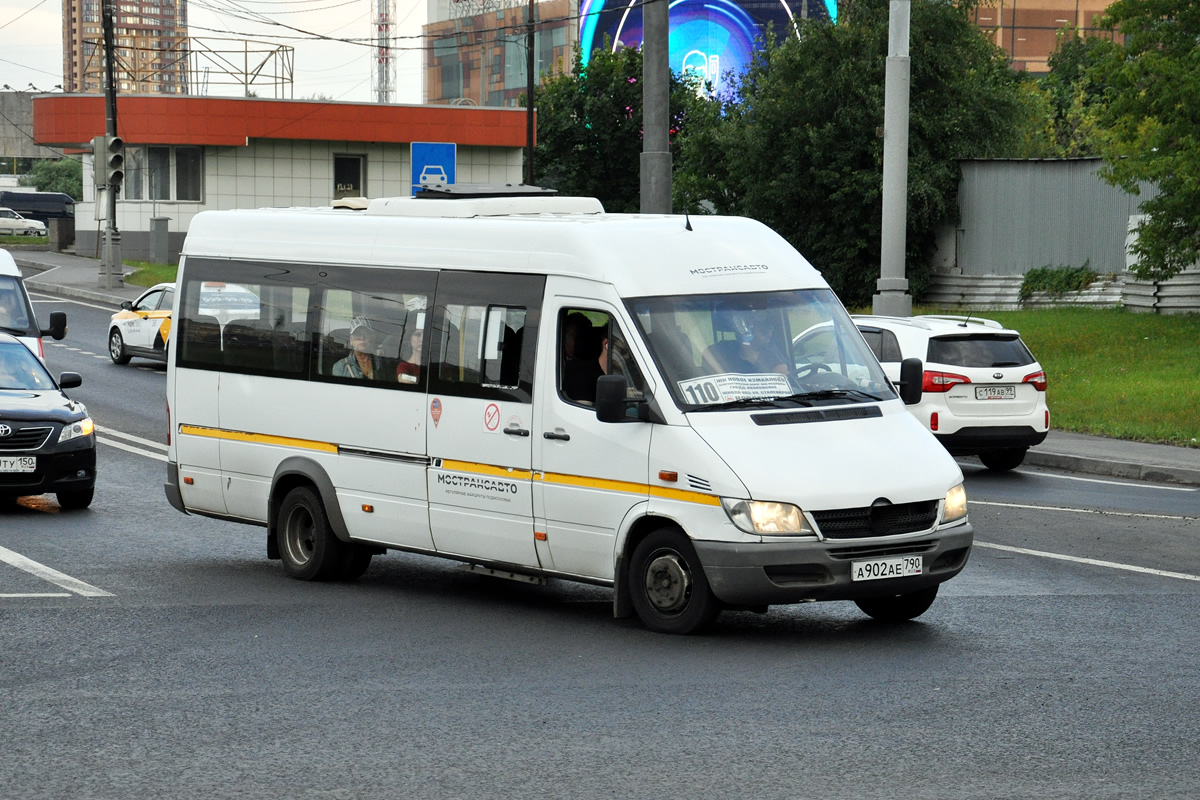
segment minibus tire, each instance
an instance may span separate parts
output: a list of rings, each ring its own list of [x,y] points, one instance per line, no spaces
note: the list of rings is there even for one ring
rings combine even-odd
[[[347,546],[336,537],[322,503],[315,490],[307,486],[299,486],[289,491],[280,505],[277,520],[277,538],[280,557],[287,572],[296,579],[321,581],[339,579],[347,560]]]
[[[694,548],[685,534],[674,528],[662,528],[652,532],[636,546],[631,558],[628,581],[632,605],[647,628],[657,632],[673,634],[687,634],[699,631],[713,622],[722,609],[720,603],[712,592]]]
[[[349,581],[357,579],[369,568],[373,554],[370,549],[362,545],[353,543],[344,546],[346,550],[341,569],[338,576],[339,580]]]
[[[117,327],[110,330],[108,348],[110,357],[113,362],[118,365],[123,365],[128,363],[131,358],[124,345],[122,335]]]
[[[928,610],[936,598],[938,591],[938,584],[929,588],[909,593],[890,596],[865,599],[855,601],[860,610],[874,619],[885,622],[900,622],[914,619]]]

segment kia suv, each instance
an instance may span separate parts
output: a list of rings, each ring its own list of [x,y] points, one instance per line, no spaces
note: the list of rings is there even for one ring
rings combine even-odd
[[[909,318],[857,315],[853,319],[892,382],[899,382],[902,360],[916,357],[924,362],[921,402],[907,407],[953,455],[975,455],[991,470],[1009,470],[1021,465],[1028,448],[1044,442],[1049,428],[1049,413],[1046,400],[1047,379],[1045,372],[1016,332],[995,321],[976,317],[926,315]]]

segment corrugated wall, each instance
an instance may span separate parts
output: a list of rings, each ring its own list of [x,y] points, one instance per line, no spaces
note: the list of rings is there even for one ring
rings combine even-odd
[[[1132,196],[1102,180],[1096,173],[1103,163],[1098,159],[1071,159],[1067,160],[978,160],[961,162],[962,174],[959,198],[961,220],[956,237],[956,265],[964,276],[1021,275],[1033,268],[1058,265],[1080,266],[1087,262],[1099,274],[1123,272],[1126,263],[1125,250],[1128,221],[1152,189],[1144,185],[1141,196]]]

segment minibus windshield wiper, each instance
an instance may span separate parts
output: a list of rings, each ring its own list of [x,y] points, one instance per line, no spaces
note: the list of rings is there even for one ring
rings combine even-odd
[[[802,402],[855,396],[873,401],[884,401],[883,397],[856,389],[826,389],[814,391],[799,393],[787,397],[777,398],[781,400],[792,400]]]
[[[747,398],[709,404],[695,405],[689,411],[714,411],[744,408],[775,408],[780,407],[780,401],[789,401],[793,399],[789,397],[781,397],[779,398]]]

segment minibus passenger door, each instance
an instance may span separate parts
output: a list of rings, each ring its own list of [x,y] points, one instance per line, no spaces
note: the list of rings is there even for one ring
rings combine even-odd
[[[484,562],[538,567],[539,563],[534,543],[532,487],[532,452],[534,359],[544,280],[541,276],[444,271],[439,277],[433,314],[427,418],[429,514],[434,544],[439,552],[476,558]]]
[[[627,340],[614,305],[580,301],[576,298],[552,297],[545,314],[547,332],[543,334],[543,366],[538,375],[538,424],[534,430],[534,468],[541,476],[536,525],[545,539],[538,542],[543,566],[559,572],[605,579],[613,579],[615,543],[618,529],[631,508],[648,500],[648,456],[652,426],[631,415],[627,422],[605,423],[598,421],[594,404],[597,377],[604,374],[624,374],[628,383],[631,410],[646,391],[644,374]],[[575,281],[549,278],[551,289],[568,295]]]

